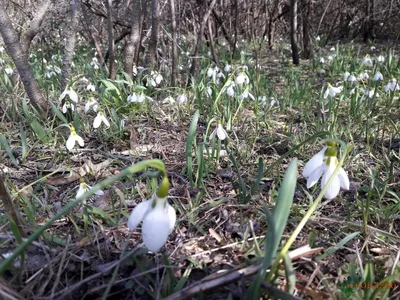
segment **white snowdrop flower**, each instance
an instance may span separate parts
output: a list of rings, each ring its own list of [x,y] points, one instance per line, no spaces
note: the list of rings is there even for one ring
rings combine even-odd
[[[327,72],[323,69],[319,69],[317,72],[319,73],[317,74],[323,75]]]
[[[92,187],[86,184],[83,178],[80,179],[80,184],[77,192],[75,198],[78,198],[82,196],[85,192],[89,191]],[[99,190],[95,192],[95,195],[101,196],[105,194],[104,193],[102,190]],[[84,199],[83,202],[84,203],[86,204],[86,199]]]
[[[173,97],[169,96],[168,97],[164,99],[163,103],[167,104],[171,104],[175,103],[175,99]]]
[[[90,97],[88,102],[85,105],[85,113],[87,113],[92,106],[93,110],[93,111],[97,112],[98,110],[98,102],[92,97]]]
[[[375,94],[376,97],[379,97],[379,95],[380,94],[376,93],[375,89],[371,89],[373,90],[365,91],[365,95],[369,98],[373,98]]]
[[[385,61],[385,57],[383,55],[379,55],[377,58],[377,61],[381,63],[383,63]]]
[[[76,103],[78,102],[78,96],[76,92],[71,88],[73,87],[67,87],[60,96],[59,99],[59,101],[61,101],[67,96],[68,96],[70,100]]]
[[[335,52],[336,51],[335,47],[331,47],[330,50],[331,52]]]
[[[217,78],[221,78],[225,79],[225,77],[224,73],[220,72],[218,72],[216,76]]]
[[[132,72],[133,76],[137,76],[138,70],[136,66],[133,66]]]
[[[277,101],[274,97],[270,97],[270,105],[271,107],[275,106],[279,107],[280,104],[278,100]]]
[[[249,89],[245,89],[239,97],[241,101],[242,100],[244,99],[251,98],[253,100],[255,100],[255,97],[247,90]]]
[[[370,51],[375,51],[376,49],[376,47],[375,46],[371,46],[370,49]]]
[[[61,74],[61,69],[59,67],[55,66],[53,67],[54,71],[58,74]]]
[[[89,92],[90,91],[94,92],[96,89],[94,85],[92,84],[88,84],[86,88]]]
[[[347,80],[350,75],[350,74],[347,70],[344,74],[344,81],[348,81]]]
[[[390,80],[388,84],[384,87],[384,91],[387,92],[395,91],[400,90],[399,84],[398,83],[396,79],[394,78]]]
[[[319,59],[319,63],[324,64],[325,62],[325,58],[324,57],[320,57]]]
[[[14,72],[13,73],[13,68],[8,67],[4,69],[5,73],[9,75],[13,74]]]
[[[108,127],[110,127],[110,123],[109,122],[106,118],[101,110],[100,110],[95,118],[93,123],[93,127],[96,129],[97,128],[103,123]]]
[[[324,94],[324,98],[325,100],[328,96],[333,97],[334,97],[343,90],[343,86],[335,87],[331,86],[331,85],[329,82],[327,85],[327,88]]]
[[[218,124],[216,128],[213,131],[209,137],[209,140],[211,140],[215,138],[216,135],[220,140],[225,140],[228,136],[227,132],[225,130],[220,122],[218,122]]]
[[[143,241],[147,248],[154,253],[159,251],[167,242],[169,234],[172,232],[176,222],[176,213],[174,208],[167,202],[167,191],[164,197],[160,195],[160,190],[149,200],[139,203],[132,211],[127,223],[127,226],[131,232],[136,229],[138,225],[142,222],[142,235]]]
[[[231,70],[231,65],[227,64],[226,66],[225,64],[224,71],[226,72],[230,72]]]
[[[98,61],[97,57],[93,57],[91,62],[90,65],[94,68],[92,69],[98,70],[100,67],[98,63]]]
[[[46,64],[47,64],[47,61],[44,57],[43,59],[43,63]]]
[[[73,111],[75,110],[75,105],[70,102],[71,101],[66,100],[63,105],[62,108],[62,112],[65,114],[69,108],[70,109]]]
[[[51,78],[55,76],[57,76],[57,74],[53,71],[48,71],[50,72],[46,72],[45,75],[46,78]]]
[[[184,94],[180,94],[182,95],[178,95],[176,99],[177,102],[182,104],[183,103],[187,102],[187,96]]]
[[[5,49],[3,46],[0,46],[0,53],[3,53]]]
[[[320,36],[317,36],[315,40],[318,42],[320,41]]]
[[[363,60],[361,64],[361,65],[369,67],[373,66],[373,63],[370,57],[368,56],[370,55],[366,55]]]
[[[233,85],[229,85],[226,89],[226,92],[228,96],[233,97],[235,93],[234,88],[234,86]]]
[[[357,82],[357,79],[355,75],[352,74],[349,76],[347,81],[352,83]]]
[[[364,72],[362,73],[360,73],[359,76],[359,80],[362,81],[366,81],[370,78],[369,77],[368,73]]]
[[[310,159],[306,164],[302,173],[305,178],[307,178],[307,188],[310,188],[315,185],[322,176],[321,185],[321,189],[325,189],[324,188],[335,170],[338,164],[337,156],[337,150],[335,144],[328,141],[328,145]],[[341,188],[348,190],[350,186],[349,180],[347,175],[343,168],[341,167],[328,188],[324,195],[328,199],[333,199],[338,195]]]
[[[211,87],[207,87],[206,92],[207,97],[211,97],[212,95],[212,91]]]
[[[334,58],[334,56],[333,55],[329,55],[327,58],[329,62],[332,62]]]
[[[381,81],[383,80],[383,76],[381,72],[377,71],[373,78],[373,81]]]
[[[216,73],[215,69],[213,67],[209,67],[207,71],[207,76],[209,77],[213,77]]]
[[[242,85],[243,83],[248,84],[249,84],[249,79],[246,73],[242,72],[240,72],[237,76],[235,80],[235,83],[238,85]]]
[[[159,85],[162,81],[163,80],[163,76],[159,73],[154,71],[151,71],[151,78],[153,79],[152,84],[153,87],[155,87]]]
[[[37,54],[32,53],[29,55],[30,60],[31,59],[38,57],[35,55]]]
[[[128,96],[127,101],[130,103],[140,103],[144,101],[145,99],[145,95],[142,93],[132,93],[132,94]]]
[[[260,96],[257,98],[259,102],[263,105],[266,105],[267,103],[267,97],[265,96]]]
[[[74,127],[72,126],[70,126],[70,135],[68,139],[67,138],[66,146],[69,151],[71,151],[74,147],[76,142],[82,147],[84,146],[84,142],[82,138],[76,132]]]

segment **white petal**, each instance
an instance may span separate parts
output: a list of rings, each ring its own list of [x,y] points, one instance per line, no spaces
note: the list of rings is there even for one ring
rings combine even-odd
[[[62,107],[62,112],[65,114],[67,111],[67,106],[65,102]]]
[[[316,184],[324,172],[326,168],[326,165],[323,163],[316,169],[312,172],[308,178],[307,183],[307,188],[310,188]]]
[[[66,146],[69,151],[71,151],[73,148],[75,144],[75,139],[73,135],[72,136],[72,132],[67,140],[66,145]]]
[[[153,197],[152,199],[139,203],[132,211],[127,223],[127,226],[131,232],[132,231],[135,230],[139,224],[144,218],[144,217],[148,212],[151,208],[153,201]]]
[[[100,113],[99,115],[98,113],[94,120],[93,125],[94,128],[98,128],[101,124],[102,120]]]
[[[74,102],[77,103],[78,101],[78,96],[76,92],[74,90],[70,89],[68,94],[69,94],[70,99]]]
[[[90,108],[91,104],[90,100],[89,103],[88,101],[85,105],[85,113],[87,113]]]
[[[216,136],[217,132],[217,128],[215,129],[214,130],[209,137],[209,140],[215,139],[213,138]]]
[[[176,220],[176,212],[174,208],[168,203],[167,204],[167,210],[169,221],[169,232],[170,234],[173,230],[175,226]]]
[[[102,190],[99,190],[95,192],[95,195],[101,196],[105,194],[104,193]]]
[[[81,197],[88,189],[83,188],[83,184],[81,183],[77,192],[76,197],[77,198]]]
[[[75,141],[77,141],[80,146],[83,147],[84,146],[84,142],[83,138],[78,135],[75,136]]]
[[[226,139],[228,135],[226,131],[224,129],[221,124],[219,124],[216,131],[217,133],[217,135],[220,140],[224,140]]]
[[[340,183],[340,187],[346,190],[349,190],[350,186],[349,179],[346,173],[342,167],[339,170],[338,176]]]
[[[110,127],[110,123],[109,122],[105,117],[106,116],[102,115],[102,120],[107,127]]]
[[[330,92],[330,91],[329,87],[325,92],[323,97],[324,97],[325,100],[328,96]]]
[[[326,151],[327,147],[326,145],[322,150],[313,156],[306,164],[303,171],[302,175],[307,178],[310,176],[313,171],[317,169],[320,165],[324,163],[323,161],[324,157],[325,149]]]
[[[330,199],[331,199],[335,198],[338,194],[340,190],[340,181],[337,175],[335,177],[325,193],[325,198]],[[321,189],[323,189],[327,183],[336,168],[335,164],[331,162],[322,178],[321,183]]]
[[[67,94],[67,90],[64,90],[62,94],[60,95],[59,100],[60,101],[65,98],[66,94]]]
[[[145,215],[142,226],[142,234],[143,240],[146,246],[149,250],[153,252],[157,252],[164,246],[167,241],[170,229],[170,225],[169,216],[165,208],[159,207],[155,207],[152,211]]]

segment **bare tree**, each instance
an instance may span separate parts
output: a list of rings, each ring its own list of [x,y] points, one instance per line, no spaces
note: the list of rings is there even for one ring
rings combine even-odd
[[[63,61],[62,71],[61,78],[61,91],[65,90],[67,86],[69,79],[71,71],[71,66],[73,58],[76,39],[76,34],[78,25],[79,9],[80,5],[79,0],[71,0],[71,6],[70,21],[68,22],[66,34],[66,40],[65,53]]]
[[[374,29],[374,21],[375,1],[373,0],[365,0],[365,11],[364,22],[363,27],[364,25],[363,36],[364,42],[367,42],[368,40],[372,40],[375,38]]]
[[[311,0],[302,0],[302,8],[303,8],[302,12],[302,16],[303,36],[303,52],[304,58],[308,59],[311,57],[312,53],[312,44],[310,31],[309,27],[310,27],[309,21],[309,17],[311,10]]]
[[[152,25],[150,38],[148,47],[149,47],[148,61],[147,65],[153,64],[157,61],[157,57],[156,55],[157,51],[157,47],[159,32],[159,5],[158,0],[152,0],[152,7],[151,11],[152,15]]]
[[[177,28],[175,10],[175,2],[174,0],[170,0],[170,4],[172,29],[172,61],[171,80],[171,84],[173,87],[176,83],[178,72],[178,57],[177,36]]]
[[[212,0],[212,1],[206,10],[202,20],[200,24],[200,29],[198,33],[194,50],[192,64],[189,73],[189,79],[188,84],[192,83],[191,82],[191,77],[194,76],[196,70],[197,64],[197,58],[202,39],[202,38],[204,34],[204,30],[207,23],[209,17],[216,3],[216,0]],[[205,4],[203,5],[207,6],[207,2],[205,0]]]
[[[109,64],[109,78],[112,80],[116,79],[115,78],[116,69],[115,58],[115,51],[114,36],[113,21],[112,4],[112,0],[106,0],[107,15],[108,35],[108,44]]]
[[[291,42],[292,56],[293,64],[298,65],[299,63],[299,51],[297,43],[297,0],[291,0],[290,5],[291,3],[290,23],[290,34]]]
[[[135,53],[139,51],[140,45],[140,24],[142,11],[141,6],[141,0],[132,0],[132,10],[133,8],[131,23],[131,30],[130,34],[129,39],[126,46],[124,56],[124,71],[131,77],[133,77],[133,64],[136,56]]]
[[[40,7],[35,16],[30,23],[26,31],[22,35],[21,43],[18,37],[18,33],[16,32],[8,15],[4,3],[0,3],[0,32],[7,49],[11,56],[15,64],[27,94],[32,104],[40,108],[46,112],[51,108],[44,98],[34,77],[28,62],[28,56],[30,45],[32,40],[38,33],[42,22],[46,13],[50,6],[51,2],[50,0],[46,0],[41,3]]]

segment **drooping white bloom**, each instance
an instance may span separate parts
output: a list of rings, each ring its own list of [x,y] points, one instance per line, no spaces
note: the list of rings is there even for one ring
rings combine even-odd
[[[381,81],[383,80],[383,76],[381,72],[377,71],[373,78],[373,81]]]
[[[370,57],[368,56],[370,55],[366,55],[363,60],[361,64],[361,65],[365,66],[369,66],[369,67],[373,65],[373,63]]]
[[[176,99],[177,102],[180,103],[185,103],[187,100],[187,96],[184,94],[180,94],[182,95],[178,95]]]
[[[376,49],[376,47],[375,46],[371,46],[370,49],[371,51],[375,51]]]
[[[365,91],[365,95],[369,98],[373,98],[375,94],[376,97],[379,97],[379,95],[380,94],[376,93],[375,89],[371,89],[373,90],[369,90]]]
[[[379,55],[377,58],[377,61],[381,63],[383,63],[385,61],[385,57],[383,55]]]
[[[329,62],[332,62],[334,58],[334,55],[329,55],[327,58]]]
[[[158,86],[162,81],[163,80],[163,76],[159,73],[155,71],[151,71],[151,85],[154,87]]]
[[[255,97],[247,90],[249,89],[245,89],[239,97],[240,100],[246,99],[250,97],[253,100],[255,100]]]
[[[216,73],[215,69],[213,67],[209,67],[211,68],[208,68],[207,72],[207,76],[209,77],[213,77]]]
[[[315,42],[319,42],[320,40],[320,36],[317,36],[315,40],[317,41]]]
[[[350,75],[351,74],[347,71],[346,71],[343,76],[344,76],[344,81],[348,81],[347,80]]]
[[[330,50],[331,52],[335,52],[336,51],[335,47],[331,47]]]
[[[302,173],[305,178],[307,178],[307,188],[310,188],[315,185],[322,176],[321,185],[321,189],[323,189],[332,175],[338,165],[338,161],[336,155],[336,148],[328,145],[310,159],[306,164]],[[347,174],[341,166],[338,173],[334,178],[324,195],[327,199],[331,199],[335,198],[338,194],[341,188],[348,190],[350,186],[349,180]]]
[[[13,68],[9,67],[8,67],[4,69],[5,73],[9,75],[13,74]]]
[[[57,74],[53,71],[48,71],[50,72],[46,72],[45,75],[46,78],[51,78],[55,76],[57,76]]]
[[[97,112],[98,110],[98,102],[92,97],[90,97],[88,102],[85,105],[85,113],[87,113],[92,106],[93,110],[93,111]]]
[[[132,211],[127,223],[127,226],[131,232],[136,229],[139,224],[143,221],[142,226],[142,235],[144,243],[149,250],[153,252],[157,252],[164,246],[168,239],[168,235],[172,232],[176,222],[176,213],[174,208],[168,203],[166,198],[160,198],[155,194],[152,199],[142,202],[135,207]]]
[[[90,83],[90,85],[89,83],[86,88],[89,92],[90,91],[94,92],[96,89],[94,85]]]
[[[145,99],[145,95],[142,93],[132,93],[132,94],[128,96],[127,101],[130,103],[140,103],[144,101]]]
[[[84,142],[82,138],[76,132],[74,127],[72,126],[70,126],[70,130],[71,132],[69,138],[67,139],[66,146],[69,151],[71,151],[75,145],[76,141],[82,147],[84,146]]]
[[[103,123],[108,127],[110,127],[110,123],[109,122],[106,118],[101,110],[97,113],[97,115],[94,120],[93,125],[94,128],[98,128],[101,124],[102,123]]]
[[[75,198],[78,198],[82,196],[85,192],[89,191],[92,187],[86,184],[83,178],[82,178],[80,182],[80,184]],[[95,195],[102,196],[100,195],[104,195],[104,192],[101,190],[99,190],[95,192]],[[86,199],[85,200],[84,198],[83,203],[86,203]]]
[[[335,87],[331,86],[328,82],[327,88],[324,94],[324,98],[325,100],[328,96],[333,97],[337,96],[336,95],[336,94],[341,93],[342,89],[343,91],[343,86]]]
[[[319,63],[324,64],[325,62],[325,61],[324,57],[320,57],[319,59]]]
[[[384,87],[384,91],[387,92],[395,91],[400,90],[400,87],[396,79],[394,78],[390,80],[388,84]]]
[[[63,105],[62,108],[62,112],[65,114],[69,108],[70,109],[73,111],[75,110],[75,105],[70,102],[71,101],[66,100]]]
[[[77,103],[78,101],[78,96],[76,92],[71,88],[73,87],[67,87],[60,96],[59,99],[59,101],[62,101],[68,94],[69,99],[74,102]]]
[[[231,70],[231,65],[227,64],[226,66],[225,64],[224,71],[226,72],[230,72]]]
[[[216,128],[213,131],[209,137],[209,141],[210,140],[214,139],[216,135],[221,140],[225,140],[228,136],[227,132],[225,130],[220,122],[218,122],[218,124]]]
[[[98,63],[98,61],[97,57],[93,57],[91,62],[90,65],[96,70],[98,70],[100,67]]]
[[[206,92],[207,97],[211,97],[212,95],[212,91],[211,87],[207,87]]]
[[[368,73],[364,72],[362,72],[361,74],[360,72],[358,79],[361,81],[366,81],[370,78],[369,77]]]
[[[0,53],[3,53],[5,49],[3,46],[0,46]]]
[[[243,83],[248,84],[249,84],[249,79],[246,73],[242,72],[240,72],[237,77],[236,76],[235,83],[238,85],[242,85]]]

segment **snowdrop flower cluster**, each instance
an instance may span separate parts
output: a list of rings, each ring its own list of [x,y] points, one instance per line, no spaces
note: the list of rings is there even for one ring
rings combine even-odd
[[[321,191],[325,187],[335,170],[338,165],[337,152],[336,144],[332,142],[328,142],[326,146],[319,152],[315,155],[307,162],[305,166],[302,174],[307,180],[307,188],[310,188],[316,184],[322,176],[321,185]],[[346,173],[342,167],[340,167],[339,171],[332,181],[324,195],[328,199],[333,199],[339,194],[340,188],[347,190],[349,189],[350,185],[348,177]]]
[[[86,88],[87,91],[95,92],[96,89],[94,85],[90,83],[89,83]]]
[[[222,125],[220,121],[218,121],[218,125],[217,126],[213,131],[209,137],[209,140],[213,140],[215,137],[216,136],[221,140],[225,140],[228,136],[227,132],[225,130]]]
[[[74,147],[76,142],[82,147],[84,146],[84,142],[82,138],[76,132],[75,128],[71,125],[70,128],[70,135],[68,139],[67,138],[66,146],[69,151],[71,151]]]
[[[235,83],[238,85],[247,84],[245,85],[249,84],[249,78],[245,72],[243,71],[241,71],[237,76],[235,80]]]
[[[93,57],[91,62],[90,65],[94,68],[92,69],[98,70],[100,68],[97,57]]]
[[[331,86],[331,85],[329,82],[327,85],[327,88],[324,94],[324,98],[325,100],[328,96],[333,97],[334,97],[338,94],[342,92],[343,88],[343,86],[335,87]]]
[[[255,100],[255,97],[249,92],[248,88],[246,88],[239,97],[240,100],[246,99],[250,97],[253,100]]]
[[[209,67],[207,71],[207,77],[212,78],[210,77],[215,77],[217,74],[219,70],[220,69],[216,66],[214,67]]]
[[[366,81],[370,78],[369,77],[368,73],[364,72],[362,73],[360,73],[358,79],[361,81]]]
[[[80,184],[77,192],[75,198],[78,198],[82,196],[85,192],[89,191],[92,187],[86,184],[84,178],[81,178],[80,180]],[[104,195],[104,192],[101,190],[99,190],[95,192],[95,195],[102,196],[100,195]],[[83,203],[86,204],[86,199],[85,200],[84,198]]]
[[[174,208],[167,202],[167,197],[169,185],[168,178],[164,177],[156,194],[149,200],[140,203],[133,209],[127,223],[127,226],[131,232],[136,229],[138,225],[142,222],[142,236],[145,246],[151,251],[155,253],[159,251],[164,246],[168,239],[169,234],[173,231],[176,221],[176,213]]]
[[[162,82],[163,78],[163,76],[159,73],[155,71],[151,71],[150,78],[150,79],[147,83],[147,85],[148,87],[150,83],[152,87],[157,87]]]
[[[357,82],[357,79],[355,75],[351,74],[347,71],[344,74],[344,81],[346,81],[352,83]]]
[[[132,93],[132,94],[128,96],[127,101],[130,103],[140,103],[144,101],[145,99],[145,95],[142,93]]]

